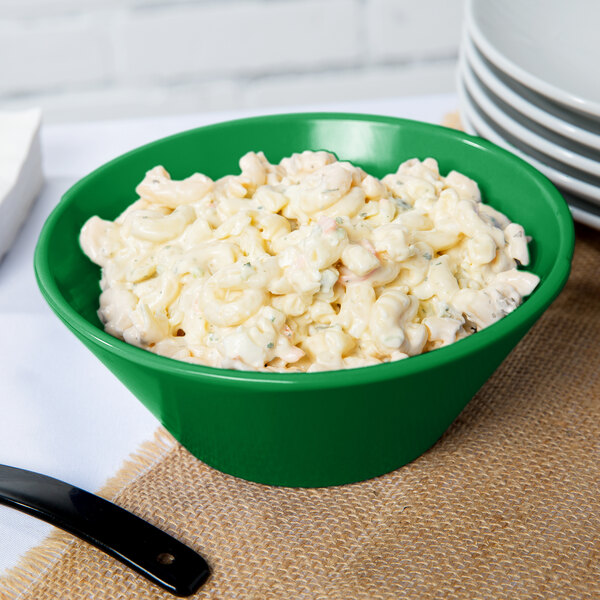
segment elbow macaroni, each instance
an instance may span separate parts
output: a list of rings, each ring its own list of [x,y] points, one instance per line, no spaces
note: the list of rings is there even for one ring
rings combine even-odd
[[[102,270],[99,316],[108,332],[132,344],[169,357],[222,368],[307,372],[365,366],[404,358],[444,346],[490,325],[515,309],[540,281],[536,275],[516,269],[529,263],[527,240],[523,228],[482,202],[477,184],[455,170],[443,178],[434,159],[406,161],[393,173],[380,180],[329,153],[306,151],[283,159],[277,166],[269,163],[262,152],[246,154],[240,161],[241,174],[213,181],[200,173],[175,182],[161,166],[151,169],[136,190],[140,197],[112,223],[93,216],[84,226],[79,239],[83,250]]]

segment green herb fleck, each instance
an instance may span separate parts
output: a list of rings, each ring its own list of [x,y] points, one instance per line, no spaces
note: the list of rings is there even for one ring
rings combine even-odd
[[[402,208],[406,210],[412,208],[410,204],[404,200],[403,199],[394,197],[393,200],[396,205],[400,208]]]
[[[335,218],[335,220],[338,225],[342,225],[343,223],[343,218],[338,216],[338,217]]]
[[[427,260],[431,260],[432,258],[432,257],[431,253],[427,252],[426,251],[423,255],[423,257]]]
[[[247,267],[251,267],[251,263],[249,262],[243,264],[245,265],[243,266]]]
[[[267,345],[267,348],[272,349],[274,347],[274,343],[273,342],[269,342]]]

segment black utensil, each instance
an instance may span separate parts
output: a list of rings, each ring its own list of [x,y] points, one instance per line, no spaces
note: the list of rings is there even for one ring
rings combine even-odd
[[[206,581],[211,571],[203,557],[190,548],[164,532],[124,509],[102,498],[64,482],[38,473],[0,464],[0,504],[4,504],[48,522],[86,541],[130,567],[152,582],[177,596],[190,596]]]

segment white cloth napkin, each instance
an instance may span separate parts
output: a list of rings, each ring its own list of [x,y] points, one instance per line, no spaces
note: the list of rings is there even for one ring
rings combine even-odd
[[[39,135],[41,119],[41,111],[37,109],[15,112],[0,112],[0,261],[11,246],[26,218],[33,202],[40,190],[43,182],[41,148]]]

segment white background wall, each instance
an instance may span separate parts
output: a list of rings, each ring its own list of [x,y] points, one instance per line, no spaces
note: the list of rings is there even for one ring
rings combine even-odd
[[[46,122],[206,111],[249,107],[280,106],[453,91],[458,46],[461,30],[464,0],[59,0],[0,0],[0,108],[43,107]]]

